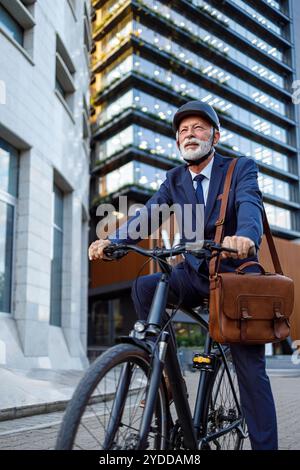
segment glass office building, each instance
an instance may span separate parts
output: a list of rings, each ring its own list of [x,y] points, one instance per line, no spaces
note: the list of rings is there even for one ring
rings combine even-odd
[[[93,126],[92,173],[92,219],[96,203],[114,199],[117,194],[129,195],[132,200],[144,201],[159,188],[168,169],[182,163],[176,146],[171,124],[174,111],[187,100],[198,99],[213,105],[219,114],[222,128],[220,142],[216,150],[222,155],[231,156],[245,155],[254,159],[259,167],[259,185],[263,194],[266,209],[273,233],[279,237],[292,240],[300,237],[300,212],[298,153],[299,149],[298,120],[296,107],[292,100],[296,58],[294,28],[292,14],[292,1],[248,0],[209,1],[199,0],[126,0],[94,0],[93,5],[93,31],[94,47],[92,57],[92,122]],[[91,306],[109,291],[112,299],[114,290],[111,283],[106,289],[91,288]]]

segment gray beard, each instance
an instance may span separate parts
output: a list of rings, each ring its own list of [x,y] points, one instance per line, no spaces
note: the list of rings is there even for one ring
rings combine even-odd
[[[198,139],[190,139],[190,143],[194,142],[198,144],[198,147],[194,150],[185,150],[184,146],[188,142],[184,142],[184,143],[180,145],[180,151],[181,155],[184,160],[190,162],[202,160],[204,156],[205,158],[211,153],[212,149],[212,138],[211,138],[207,141],[202,141]]]

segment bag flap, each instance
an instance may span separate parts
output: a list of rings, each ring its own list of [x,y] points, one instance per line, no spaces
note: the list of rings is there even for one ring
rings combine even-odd
[[[285,276],[274,274],[269,274],[265,275],[257,273],[247,273],[242,275],[234,273],[219,273],[219,277],[221,289],[221,304],[223,307],[223,313],[228,317],[234,320],[250,317],[259,320],[270,320],[274,318],[282,318],[282,316],[289,318],[292,313],[294,304],[294,285],[293,280]]]

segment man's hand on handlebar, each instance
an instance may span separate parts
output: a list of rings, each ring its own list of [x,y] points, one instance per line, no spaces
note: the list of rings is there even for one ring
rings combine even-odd
[[[255,255],[255,246],[254,242],[250,239],[246,237],[240,236],[228,236],[224,238],[222,245],[224,247],[233,249],[238,251],[238,254],[227,252],[221,252],[221,259],[230,258],[239,259],[243,259]]]
[[[102,259],[112,261],[112,258],[107,257],[103,252],[104,248],[111,244],[111,241],[107,239],[106,240],[102,239],[98,240],[97,240],[92,243],[91,244],[88,251],[90,261]]]
[[[225,238],[222,245],[216,243],[212,240],[200,240],[195,242],[179,244],[169,249],[157,247],[153,249],[144,249],[138,246],[119,243],[115,244],[108,240],[101,239],[92,243],[89,248],[89,257],[90,261],[99,259],[112,261],[121,258],[126,255],[129,251],[133,251],[142,255],[152,257],[154,260],[159,258],[164,259],[172,256],[190,253],[199,258],[208,258],[209,251],[214,257],[213,253],[218,252],[223,259],[229,257],[243,259],[255,255],[256,252],[254,243],[249,238],[233,236]]]

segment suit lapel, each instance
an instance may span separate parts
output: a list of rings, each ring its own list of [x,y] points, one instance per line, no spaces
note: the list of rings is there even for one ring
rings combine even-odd
[[[205,211],[205,226],[206,226],[214,206],[216,199],[219,194],[221,184],[223,180],[226,168],[224,170],[224,165],[225,161],[219,154],[215,153],[210,182],[209,189]],[[196,217],[195,209],[195,205],[197,204],[196,194],[193,186],[192,179],[191,175],[189,171],[188,166],[182,166],[183,173],[182,177],[178,183],[182,185],[187,199],[187,203],[192,204],[193,210],[193,217]]]
[[[224,161],[221,156],[215,153],[213,165],[211,175],[208,194],[206,206],[205,211],[205,228],[209,219],[215,203],[216,199],[219,194],[221,184],[224,177]]]
[[[184,174],[181,183],[184,189],[185,193],[187,197],[187,202],[194,205],[197,203],[196,194],[193,184],[192,177],[190,172],[187,166],[184,169]]]

